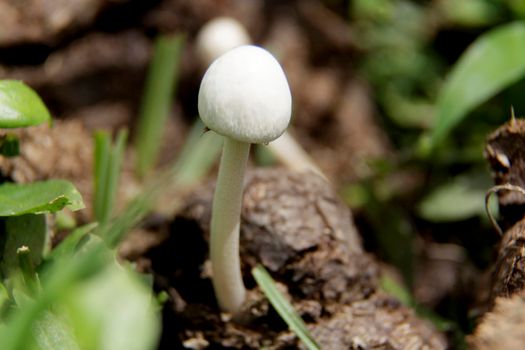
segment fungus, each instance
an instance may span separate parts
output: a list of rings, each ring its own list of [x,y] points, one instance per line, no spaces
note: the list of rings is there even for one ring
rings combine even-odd
[[[247,45],[238,47],[225,53],[212,63],[206,72],[201,83],[198,99],[198,108],[201,119],[208,128],[224,136],[224,144],[213,202],[210,239],[210,257],[213,271],[212,280],[218,303],[222,310],[235,313],[244,302],[245,290],[240,269],[239,246],[240,217],[243,188],[243,179],[251,143],[268,143],[283,134],[290,121],[292,104],[291,95],[287,80],[281,67],[275,58],[267,51],[259,47]]]
[[[219,56],[232,49],[242,45],[247,45],[251,43],[251,39],[249,34],[243,25],[235,19],[230,17],[218,17],[207,22],[199,32],[196,39],[196,53],[199,60],[203,65],[207,66]],[[326,177],[307,153],[289,132],[285,131],[282,135],[269,145],[269,148],[279,161],[286,165],[290,169],[300,171],[312,171],[325,178]]]
[[[229,17],[219,17],[210,21],[200,30],[196,40],[196,50],[199,58],[206,67],[219,56],[232,49],[242,45],[246,45],[251,43],[251,39],[244,26],[234,19]]]

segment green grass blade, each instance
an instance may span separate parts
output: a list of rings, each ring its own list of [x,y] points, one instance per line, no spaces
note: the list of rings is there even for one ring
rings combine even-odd
[[[101,223],[104,216],[105,204],[104,205],[107,188],[106,190],[107,183],[107,176],[109,165],[111,140],[109,132],[105,131],[99,131],[95,133],[94,139],[95,143],[94,164],[94,201],[93,206],[95,219]]]
[[[310,334],[304,322],[296,313],[292,306],[279,291],[270,275],[262,265],[258,265],[252,270],[252,274],[260,288],[261,288],[268,299],[277,312],[308,349],[313,350],[320,350],[319,346]]]
[[[109,157],[108,173],[106,179],[104,208],[103,213],[102,222],[108,221],[113,213],[115,200],[117,194],[118,186],[124,154],[128,132],[124,129],[119,131],[115,145],[111,151]]]
[[[128,204],[124,212],[114,220],[102,226],[97,231],[100,236],[105,238],[108,245],[113,248],[117,246],[126,234],[128,232],[140,222],[148,213],[152,207],[153,201],[160,191],[161,185],[165,181],[160,181],[154,186],[150,186]]]
[[[176,171],[176,179],[179,184],[187,184],[203,177],[208,171],[217,158],[222,148],[223,138],[219,135],[212,131],[205,132],[205,125],[198,119],[193,126],[189,135],[186,143],[177,160],[173,165],[173,170]]]
[[[150,210],[156,198],[169,187],[177,189],[183,186],[186,187],[197,182],[204,177],[210,169],[217,158],[222,146],[222,138],[218,135],[212,132],[203,133],[204,128],[202,124],[197,123],[193,128],[181,154],[172,166],[166,170],[160,173],[146,184],[141,194],[129,203],[124,212],[112,222],[100,227],[99,234],[102,237],[106,237],[108,244],[113,247],[121,241],[125,234],[141,221],[147,214]]]
[[[74,230],[57,246],[53,249],[51,251],[45,258],[46,261],[54,261],[60,258],[70,257],[76,252],[76,248],[81,239],[86,235],[94,230],[99,224],[95,222],[79,227]]]
[[[184,41],[184,35],[181,34],[172,36],[161,36],[156,40],[153,58],[149,70],[145,90],[139,115],[139,121],[136,138],[137,160],[136,169],[139,176],[144,177],[150,170],[154,166],[161,143],[164,128],[176,87],[176,83],[178,76],[178,70],[182,54]]]
[[[525,21],[520,21],[500,26],[480,36],[463,54],[448,77],[438,98],[437,105],[437,115],[436,124],[430,135],[430,145],[426,151],[433,149],[464,117],[476,107],[506,87],[522,78],[525,74]]]
[[[110,134],[104,131],[95,133],[95,166],[94,164],[95,178],[94,212],[96,220],[101,223],[107,222],[111,217],[118,188],[118,183],[120,175],[125,149],[128,132],[125,130],[120,130],[117,136],[117,140],[112,148],[111,143],[111,138]]]

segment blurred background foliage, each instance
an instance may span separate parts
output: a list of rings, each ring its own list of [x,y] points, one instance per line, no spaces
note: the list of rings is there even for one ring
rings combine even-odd
[[[343,190],[344,196],[353,207],[373,216],[373,211],[402,210],[401,215],[393,215],[397,220],[406,217],[410,224],[386,225],[384,221],[378,222],[377,226],[399,227],[399,234],[410,236],[414,230],[421,232],[431,223],[446,232],[446,240],[460,240],[462,235],[460,222],[476,220],[477,239],[490,236],[483,200],[485,193],[491,186],[490,174],[483,158],[484,143],[488,134],[510,118],[512,105],[519,116],[525,105],[522,93],[524,85],[525,53],[516,42],[502,43],[506,38],[489,40],[493,30],[519,31],[518,38],[522,38],[523,22],[525,5],[519,1],[468,0],[414,1],[395,0],[363,1],[351,1],[349,8],[350,26],[361,50],[359,58],[358,71],[373,87],[375,100],[383,126],[398,151],[394,159],[379,159],[372,162],[375,172],[364,184],[352,184]],[[454,108],[465,110],[454,118],[441,100],[448,90],[474,96],[472,107],[462,105],[469,103],[462,95],[448,103]],[[476,57],[462,65],[467,50],[480,49],[482,45],[501,53],[487,57]],[[405,170],[415,173],[415,182],[399,187],[392,175]],[[491,74],[499,78],[512,70],[512,78],[505,81],[486,80],[481,70],[492,70]],[[430,138],[438,128],[448,129],[434,143]],[[444,239],[436,231],[433,238]],[[468,84],[468,79],[475,80],[478,84]],[[520,58],[514,63],[511,56]],[[473,63],[479,66],[468,69]]]
[[[405,283],[418,299],[418,279],[421,273],[434,274],[433,270],[422,267],[432,254],[432,250],[451,244],[461,252],[462,262],[477,271],[487,268],[493,257],[497,236],[486,218],[484,200],[486,191],[493,186],[488,167],[483,157],[484,144],[489,133],[511,118],[511,105],[519,116],[524,112],[525,64],[525,2],[516,0],[448,0],[426,1],[386,0],[375,1],[355,0],[348,3],[348,18],[355,43],[359,51],[357,71],[371,86],[380,121],[396,150],[393,157],[369,160],[374,173],[363,181],[343,186],[341,193],[354,210],[368,249],[379,252],[385,261],[395,264],[403,274]],[[468,308],[460,302],[464,295],[457,290],[440,301],[434,309],[446,318],[453,319],[460,332],[470,332],[472,325]],[[489,210],[498,211],[494,205]]]

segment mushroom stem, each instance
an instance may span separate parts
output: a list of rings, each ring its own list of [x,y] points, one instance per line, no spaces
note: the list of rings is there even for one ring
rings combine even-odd
[[[215,292],[219,305],[222,310],[232,313],[236,312],[244,302],[245,290],[240,267],[239,246],[240,216],[241,212],[244,174],[251,144],[225,137],[223,150],[214,197],[211,223],[210,246],[210,256],[212,264],[212,279]]]

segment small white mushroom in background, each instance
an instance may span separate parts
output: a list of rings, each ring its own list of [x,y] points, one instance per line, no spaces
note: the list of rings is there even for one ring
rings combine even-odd
[[[228,17],[218,17],[206,23],[200,30],[196,39],[196,53],[204,67],[210,64],[218,57],[228,51],[239,46],[250,44],[252,41],[245,27],[235,19]]]
[[[213,62],[206,72],[201,83],[198,99],[198,107],[200,116],[206,126],[225,137],[223,150],[213,203],[210,239],[210,256],[212,264],[212,280],[219,306],[225,311],[232,313],[236,312],[244,302],[245,292],[239,261],[239,241],[240,219],[244,174],[251,143],[269,143],[283,134],[290,121],[292,105],[291,93],[284,72],[275,58],[267,51],[259,47],[247,45],[238,47],[226,53]]]

